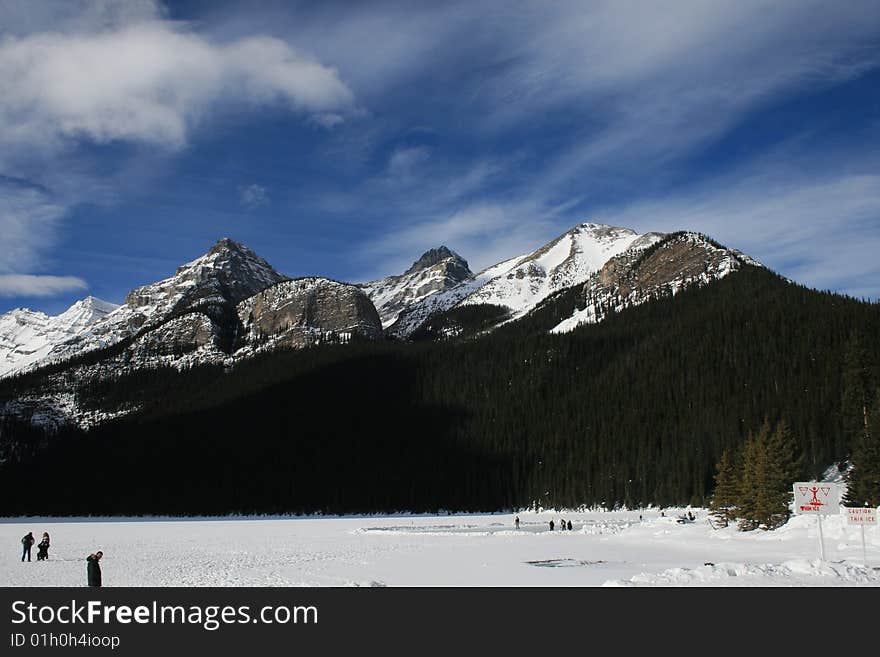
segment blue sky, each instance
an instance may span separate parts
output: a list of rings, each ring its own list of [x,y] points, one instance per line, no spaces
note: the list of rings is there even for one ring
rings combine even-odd
[[[40,2],[0,0],[0,313],[21,305],[56,314],[87,293],[119,303],[130,288],[165,277],[224,235],[244,242],[288,276],[316,274],[356,282],[402,271],[426,249],[443,243],[461,253],[475,270],[537,247],[580,221],[596,221],[645,230],[699,229],[805,285],[880,299],[880,10],[874,1],[672,2],[203,2]]]

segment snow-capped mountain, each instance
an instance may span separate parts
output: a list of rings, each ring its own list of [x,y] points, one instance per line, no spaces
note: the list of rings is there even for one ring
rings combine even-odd
[[[179,267],[174,275],[166,279],[134,289],[129,293],[121,307],[102,302],[104,311],[72,333],[55,332],[46,338],[38,352],[30,347],[18,347],[19,351],[26,348],[33,353],[27,358],[8,357],[6,361],[10,363],[5,371],[0,370],[0,375],[31,368],[48,362],[66,359],[87,352],[111,346],[161,325],[177,315],[200,308],[216,315],[224,305],[233,305],[273,284],[287,279],[251,250],[228,238],[223,238],[213,245],[206,254]],[[182,320],[181,330],[185,333],[194,329],[190,320]],[[6,313],[0,320],[4,322],[11,313]],[[203,326],[206,319],[200,319],[199,323]],[[28,337],[25,332],[19,340]],[[74,305],[66,314],[78,307]]]
[[[403,310],[416,304],[431,296],[445,291],[465,281],[472,279],[473,275],[466,260],[446,247],[442,246],[425,252],[403,275],[391,276],[360,285],[374,304],[382,320],[383,328],[392,325]]]
[[[720,279],[746,265],[761,266],[758,262],[736,250],[724,247],[704,235],[693,232],[678,232],[656,239],[651,245],[638,244],[610,260],[584,283],[570,316],[558,323],[551,331],[555,333],[567,332],[582,324],[599,322],[610,312],[614,312],[666,295],[673,295],[692,285],[704,285]]]
[[[74,339],[88,331],[90,327],[118,308],[117,305],[90,296],[75,303],[63,313],[53,316],[23,308],[13,310],[0,316],[0,376],[10,374],[38,363],[47,357],[55,346]]]
[[[16,385],[17,393],[0,402],[0,414],[11,413],[42,423],[76,422],[86,426],[135,410],[135,403],[82,405],[77,389],[139,369],[166,366],[181,368],[203,364],[230,366],[259,352],[360,339],[376,340],[388,335],[399,338],[440,339],[486,332],[503,323],[544,313],[537,323],[541,331],[566,332],[585,322],[600,322],[607,313],[673,293],[693,284],[708,284],[744,266],[759,263],[698,233],[639,234],[629,229],[588,223],[579,225],[531,253],[508,259],[473,275],[464,259],[444,246],[424,253],[405,273],[358,286],[318,277],[291,279],[279,273],[253,251],[227,238],[216,242],[206,254],[178,268],[172,277],[131,290],[121,307],[88,297],[55,318],[21,308],[0,316],[0,376],[30,370],[52,363],[70,361]]]
[[[221,239],[203,256],[178,268],[174,276],[130,291],[121,307],[87,298],[54,319],[29,310],[17,310],[0,317],[0,338],[8,374],[66,360],[66,366],[47,371],[36,386],[28,384],[13,398],[0,401],[0,414],[11,413],[42,424],[60,424],[71,420],[86,427],[135,410],[135,405],[83,407],[75,392],[80,386],[139,369],[166,366],[181,368],[203,364],[231,365],[258,352],[287,347],[297,348],[330,342],[343,343],[356,339],[380,339],[383,334],[380,318],[365,291],[353,285],[316,277],[292,280],[278,273],[253,251],[229,239]]]
[[[657,233],[639,234],[630,229],[584,222],[534,251],[496,264],[453,287],[412,304],[400,311],[397,321],[388,327],[389,333],[398,337],[407,337],[429,317],[452,308],[468,305],[485,304],[500,306],[509,310],[509,319],[515,319],[526,314],[545,298],[557,291],[583,282],[600,269],[612,258],[631,248],[645,248],[663,236]]]

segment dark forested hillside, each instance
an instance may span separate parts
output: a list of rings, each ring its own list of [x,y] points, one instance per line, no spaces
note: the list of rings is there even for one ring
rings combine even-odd
[[[117,380],[84,385],[77,393],[81,405],[137,403],[142,411],[86,432],[67,428],[47,436],[10,422],[0,425],[0,445],[15,445],[1,454],[0,486],[4,513],[183,513],[498,509],[523,505],[662,504],[705,502],[711,490],[714,466],[723,451],[738,445],[766,419],[787,421],[804,456],[804,477],[848,456],[850,447],[841,413],[843,365],[848,344],[856,335],[872,346],[880,332],[880,306],[792,285],[766,270],[747,267],[720,281],[630,309],[566,335],[546,335],[548,318],[540,313],[476,338],[411,344],[367,343],[264,354],[226,372],[221,368],[146,370]],[[492,309],[479,309],[457,321],[475,329],[495,319]]]

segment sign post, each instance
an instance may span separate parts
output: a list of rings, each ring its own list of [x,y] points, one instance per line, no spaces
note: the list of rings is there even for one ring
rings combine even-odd
[[[821,561],[825,560],[822,526],[822,515],[828,515],[839,514],[839,486],[833,483],[825,482],[797,482],[793,485],[794,499],[794,509],[796,514],[810,514],[818,516],[819,549]]]
[[[863,565],[867,566],[866,544],[865,535],[865,526],[869,524],[872,525],[877,525],[877,509],[869,507],[845,507],[848,525],[859,525],[861,530],[863,553]]]

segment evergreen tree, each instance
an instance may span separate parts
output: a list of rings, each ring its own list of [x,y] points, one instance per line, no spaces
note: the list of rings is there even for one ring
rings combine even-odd
[[[880,390],[878,390],[869,418],[868,431],[864,433],[854,447],[851,458],[852,467],[846,476],[847,490],[845,500],[848,505],[859,506],[863,504],[874,507],[880,506]]]
[[[737,511],[741,530],[748,531],[760,528],[767,530],[773,529],[785,523],[790,515],[791,480],[787,477],[795,470],[796,454],[781,452],[786,441],[786,431],[782,422],[773,433],[766,419],[758,433],[748,437],[743,450],[742,468],[738,498]]]
[[[792,490],[792,484],[800,479],[803,473],[803,466],[804,458],[791,429],[787,421],[783,419],[779,421],[771,437],[769,446],[771,454],[775,460],[781,486],[787,487],[787,501],[791,502],[793,495]]]
[[[715,487],[710,505],[711,514],[721,526],[726,527],[736,516],[736,503],[739,486],[737,471],[726,449],[716,465]]]
[[[837,458],[842,460],[853,448],[864,440],[868,430],[870,405],[873,400],[875,385],[872,358],[862,338],[857,332],[849,338],[844,356],[842,374],[841,429],[842,444],[837,445]]]

